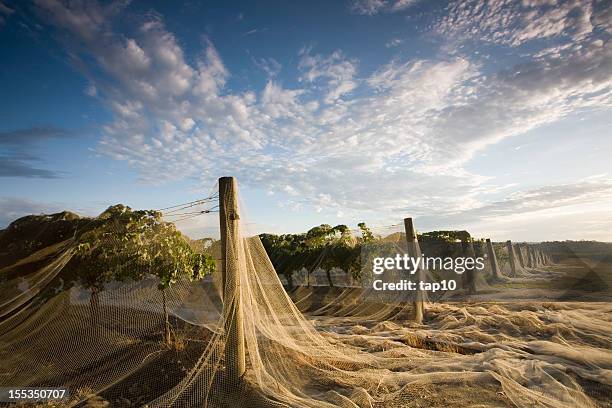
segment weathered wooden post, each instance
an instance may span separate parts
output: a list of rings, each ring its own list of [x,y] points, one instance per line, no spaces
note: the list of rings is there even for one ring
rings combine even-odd
[[[533,248],[530,245],[529,247],[528,246],[529,250],[530,263],[533,268],[537,267],[537,264]]]
[[[416,232],[414,227],[412,218],[405,218],[404,221],[407,244],[407,249],[408,255],[412,258],[417,258],[421,256],[421,252]],[[419,324],[422,324],[424,315],[424,298],[422,290],[418,289],[415,292],[415,299],[412,305],[412,320]],[[420,282],[424,282],[424,271],[419,267],[415,273],[417,280],[417,285],[420,285]]]
[[[241,247],[240,242],[237,185],[235,178],[231,177],[220,177],[219,182],[220,234],[221,242],[222,270],[223,300],[223,310],[225,334],[225,356],[227,379],[234,382],[239,382],[245,373],[246,369],[243,317],[241,308],[240,289],[240,275],[238,253]]]
[[[475,267],[473,266],[471,267],[466,267],[466,269],[462,276],[462,287],[467,290],[470,295],[476,293],[476,274]],[[468,258],[475,259],[476,256],[472,238],[468,236],[462,243],[462,249],[465,257]]]
[[[514,252],[511,240],[508,240],[506,243],[508,252],[510,265],[512,277],[517,275]]]
[[[525,266],[524,257],[523,259],[522,245],[518,245],[517,243],[517,246],[516,246],[519,263],[522,268],[526,267]]]
[[[524,247],[526,251],[526,266],[530,268],[534,267],[533,262],[530,251],[529,245],[525,243]]]
[[[492,272],[494,278],[497,279],[499,278],[499,270],[498,266],[494,249],[492,244],[491,239],[487,238],[486,241],[487,254],[488,254],[490,264]]]

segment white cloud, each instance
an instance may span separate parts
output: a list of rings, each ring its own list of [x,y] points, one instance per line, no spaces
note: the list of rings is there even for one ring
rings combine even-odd
[[[305,49],[300,52],[300,58],[299,67],[302,72],[300,80],[310,83],[315,83],[320,79],[323,83],[327,93],[324,99],[324,103],[333,103],[344,95],[351,92],[358,86],[354,78],[357,70],[356,66],[356,62],[345,57],[341,51],[336,51],[327,57],[319,55],[311,55],[311,49]]]
[[[503,0],[486,1],[482,0],[456,0],[449,3],[447,14],[437,25],[437,31],[446,36],[477,39],[492,42],[517,46],[531,40],[563,36],[576,40],[581,40],[593,31],[595,25],[610,30],[611,25],[610,20],[603,17],[610,14],[610,8],[605,3],[591,0],[565,0],[555,1],[541,0],[525,1]]]
[[[467,229],[477,237],[489,237],[499,240],[503,240],[518,236],[525,240],[586,239],[610,240],[609,232],[606,228],[612,221],[608,210],[612,204],[612,178],[588,178],[571,183],[556,185],[548,185],[516,191],[499,200],[460,211],[443,212],[419,218],[419,225],[425,228],[442,225],[446,228]]]
[[[467,211],[463,215],[472,215],[476,217],[494,218],[506,215],[518,215],[543,210],[547,210],[579,204],[612,200],[612,179],[587,180],[589,179],[567,184],[542,186],[527,190],[518,191],[509,195],[505,199],[487,204]]]
[[[353,11],[359,14],[371,15],[376,14],[381,10],[386,7],[386,2],[383,0],[357,0],[352,3],[351,7]]]
[[[403,42],[403,40],[399,38],[393,38],[389,40],[385,45],[386,48],[391,48],[396,47],[402,44]]]
[[[357,60],[340,51],[321,56],[306,48],[299,53],[300,88],[285,88],[272,74],[263,89],[238,93],[225,87],[230,74],[214,45],[207,40],[195,63],[187,60],[178,40],[166,29],[159,18],[144,22],[134,39],[111,31],[108,21],[112,13],[99,7],[86,10],[50,0],[37,2],[54,23],[80,39],[79,52],[94,60],[113,81],[97,84],[116,117],[105,128],[99,151],[138,169],[144,180],[158,182],[196,176],[211,185],[219,175],[235,174],[243,185],[285,193],[289,198],[283,205],[297,209],[310,205],[315,211],[358,212],[382,215],[400,211],[416,215],[470,210],[482,207],[479,187],[487,178],[465,171],[465,163],[487,146],[553,121],[582,108],[610,108],[612,87],[612,51],[608,42],[592,37],[585,22],[569,6],[562,6],[556,14],[547,6],[530,17],[522,15],[531,3],[512,7],[499,35],[491,31],[500,16],[488,10],[450,6],[450,17],[438,25],[438,32],[456,36],[459,28],[482,30],[485,40],[514,45],[533,39],[565,34],[575,39],[575,46],[544,50],[518,65],[492,72],[472,57],[443,54],[431,59],[396,60],[380,65],[374,73],[359,77]],[[412,2],[370,2],[371,11],[382,3],[386,11]],[[548,21],[549,29],[533,26],[533,21]],[[588,11],[593,19],[602,12],[593,7]],[[555,196],[543,194],[541,199],[554,202]],[[487,7],[495,9],[497,1]]]
[[[418,0],[354,0],[351,5],[351,9],[356,13],[366,15],[374,15],[383,12],[395,12],[406,9],[420,1]]]
[[[93,97],[97,96],[97,89],[95,85],[91,84],[89,85],[88,85],[84,92],[85,92],[86,95]]]
[[[281,72],[282,66],[276,59],[272,58],[262,58],[260,59],[253,59],[254,64],[266,73],[269,78],[274,78]]]

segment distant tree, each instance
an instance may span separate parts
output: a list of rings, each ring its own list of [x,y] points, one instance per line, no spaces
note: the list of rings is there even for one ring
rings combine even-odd
[[[355,255],[359,253],[357,246],[357,241],[346,225],[338,225],[334,227],[328,224],[324,224],[311,228],[307,233],[278,235],[270,234],[261,234],[260,238],[277,272],[286,276],[290,289],[294,286],[292,275],[294,271],[304,268],[308,270],[308,286],[310,281],[310,273],[318,268],[323,269],[326,273],[329,285],[333,287],[333,281],[331,277],[331,272],[335,267],[349,272],[354,263]]]
[[[303,266],[304,266],[309,255],[306,249],[305,238],[305,234],[285,234],[281,235],[269,234],[261,234],[259,237],[277,273],[285,276],[288,283],[289,289],[293,289],[294,285],[293,278],[293,272]]]
[[[365,222],[361,222],[357,224],[361,232],[361,239],[360,241],[367,244],[372,242],[376,239],[374,235],[371,231],[366,225]]]
[[[357,241],[352,234],[350,229],[345,225],[339,225],[332,227],[326,223],[309,230],[306,234],[306,246],[309,253],[310,251],[310,259],[317,259],[309,270],[313,270],[320,267],[326,272],[328,283],[330,287],[334,286],[331,276],[331,271],[336,268],[341,269],[348,273],[355,261],[356,247]]]

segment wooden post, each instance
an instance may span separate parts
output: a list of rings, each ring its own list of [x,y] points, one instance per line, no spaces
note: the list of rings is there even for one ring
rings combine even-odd
[[[414,227],[412,218],[405,218],[404,221],[407,244],[407,249],[408,255],[412,258],[416,258],[421,256],[420,246],[419,245],[416,232]],[[417,289],[415,292],[415,299],[412,305],[412,320],[419,324],[422,324],[424,315],[424,298],[422,290]],[[424,274],[422,268],[418,268],[415,274],[417,281],[417,285],[424,281]]]
[[[240,248],[239,221],[237,191],[237,184],[234,177],[220,177],[219,182],[220,234],[221,240],[223,299],[223,310],[225,334],[225,354],[226,370],[228,381],[239,382],[245,374],[246,365],[243,318],[240,301],[240,276],[238,254]]]
[[[524,268],[525,266],[525,264],[522,251],[522,246],[517,244],[516,248],[517,250],[516,252],[517,254],[520,266]]]
[[[530,248],[528,244],[526,244],[525,247],[527,255],[527,265],[530,269],[531,268],[535,267],[532,256],[531,257],[531,252]]]
[[[537,267],[536,259],[535,258],[533,249],[530,245],[528,248],[530,260],[530,263],[533,268]]]
[[[467,290],[469,294],[476,294],[476,276],[474,267],[466,268],[466,269],[462,276],[462,288]],[[468,236],[465,240],[462,241],[462,250],[465,257],[475,259],[475,251],[473,243],[472,238]]]
[[[494,278],[498,279],[499,277],[499,271],[495,253],[491,240],[491,239],[487,238],[486,241],[487,252],[489,259],[492,272]]]
[[[511,240],[506,241],[509,258],[509,259],[511,271],[512,276],[514,277],[517,275],[514,252]]]

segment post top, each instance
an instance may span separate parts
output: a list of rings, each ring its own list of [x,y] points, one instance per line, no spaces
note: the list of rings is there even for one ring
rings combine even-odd
[[[404,221],[405,232],[407,236],[407,240],[415,242],[417,241],[417,235],[414,226],[412,218],[405,218]]]

